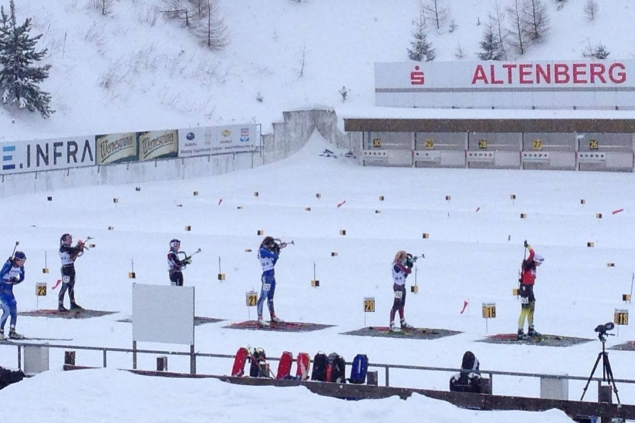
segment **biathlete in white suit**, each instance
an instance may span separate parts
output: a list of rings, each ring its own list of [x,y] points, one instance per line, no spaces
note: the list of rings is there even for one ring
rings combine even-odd
[[[396,313],[399,313],[401,329],[410,329],[414,328],[405,321],[404,311],[406,300],[406,287],[405,285],[407,276],[411,273],[415,258],[405,251],[401,250],[396,253],[392,266],[393,287],[394,295],[394,301],[390,313],[390,317],[389,330],[392,332],[398,332],[401,330],[396,327],[394,321]]]
[[[260,295],[257,303],[258,323],[262,326],[268,326],[268,324],[263,318],[263,306],[266,299],[271,322],[279,323],[283,321],[276,316],[274,306],[274,297],[276,285],[275,274],[275,266],[279,258],[280,250],[286,247],[287,243],[276,243],[273,237],[267,235],[262,242],[259,249],[258,256],[263,272],[261,278],[262,285]]]

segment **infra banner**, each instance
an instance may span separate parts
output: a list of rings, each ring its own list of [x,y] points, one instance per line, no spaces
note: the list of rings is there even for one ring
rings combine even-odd
[[[0,148],[2,152],[2,166],[0,170],[0,174],[9,174],[42,171],[89,166],[96,165],[95,135],[29,141],[20,141],[0,143]]]

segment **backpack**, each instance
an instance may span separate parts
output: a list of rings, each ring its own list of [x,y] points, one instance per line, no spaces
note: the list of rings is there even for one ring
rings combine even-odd
[[[366,378],[368,367],[368,359],[367,355],[363,354],[357,354],[354,359],[352,363],[350,379],[349,378],[350,383],[359,384],[363,384],[366,382]]]
[[[454,375],[450,380],[450,391],[459,392],[465,392],[480,393],[481,387],[480,363],[471,351],[465,351],[462,361],[461,369],[460,373]]]
[[[296,361],[296,379],[301,380],[306,380],[309,378],[310,358],[308,354],[304,352],[298,354]]]
[[[332,353],[328,356],[327,375],[326,380],[329,382],[342,383],[346,383],[345,370],[346,364],[344,358],[336,353]]]
[[[277,372],[276,379],[286,379],[290,378],[290,374],[291,368],[293,361],[293,357],[291,352],[286,351],[283,352],[279,362]]]
[[[269,377],[268,366],[266,362],[266,354],[263,348],[255,348],[250,357],[250,377]]]
[[[313,370],[311,376],[311,380],[317,381],[321,381],[323,382],[327,380],[326,377],[328,361],[326,354],[322,352],[318,352],[314,357],[313,363]]]
[[[240,347],[237,351],[232,369],[231,376],[236,377],[240,377],[244,375],[244,369],[247,358],[249,354],[248,349],[244,347]]]

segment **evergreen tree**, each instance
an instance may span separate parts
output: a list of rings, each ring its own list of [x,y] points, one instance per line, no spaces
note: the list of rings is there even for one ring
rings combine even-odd
[[[480,43],[481,48],[482,52],[476,54],[480,60],[494,60],[498,61],[503,58],[503,54],[500,41],[495,33],[493,23],[490,21],[488,25],[486,26],[482,41]]]
[[[412,33],[414,39],[411,43],[412,49],[408,49],[408,57],[414,61],[432,61],[435,57],[435,50],[427,39],[425,15],[423,6],[420,4],[420,11],[418,20],[413,20],[413,24],[415,28]]]
[[[18,26],[16,21],[14,0],[10,0],[10,15],[5,14],[4,7],[0,7],[0,93],[3,104],[16,105],[20,108],[25,108],[33,112],[38,110],[45,119],[55,112],[49,106],[51,98],[49,93],[40,90],[38,84],[47,78],[51,65],[37,67],[32,64],[41,60],[47,54],[47,49],[36,51],[35,47],[42,34],[31,38],[29,34],[32,28],[31,19],[27,18],[23,25]]]

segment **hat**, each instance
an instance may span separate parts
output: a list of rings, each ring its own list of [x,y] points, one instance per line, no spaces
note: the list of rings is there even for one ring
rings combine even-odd
[[[26,260],[26,256],[24,252],[20,251],[16,251],[14,255],[14,259],[17,260]]]
[[[172,239],[170,242],[170,247],[175,248],[179,246],[180,246],[180,240],[176,239]]]
[[[536,254],[533,259],[535,263],[542,264],[544,261],[544,257],[538,254]]]

